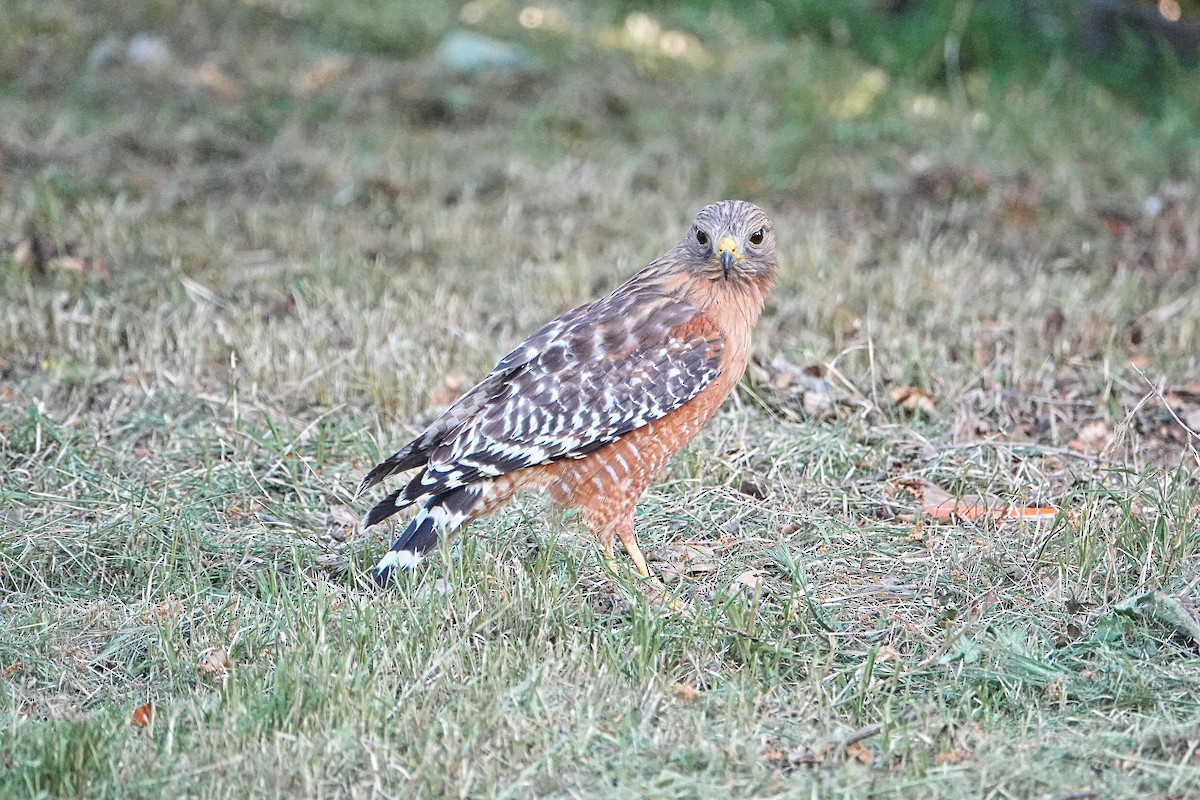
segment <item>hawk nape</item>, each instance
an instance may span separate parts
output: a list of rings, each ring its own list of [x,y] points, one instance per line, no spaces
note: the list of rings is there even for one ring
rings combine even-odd
[[[407,483],[374,506],[362,521],[365,529],[414,504],[421,508],[373,570],[376,581],[384,584],[395,569],[410,570],[435,546],[438,536],[452,534],[474,519],[490,513],[523,488],[543,489],[559,507],[575,509],[597,540],[610,570],[614,538],[620,539],[640,576],[650,572],[634,537],[634,507],[653,477],[708,422],[743,374],[749,358],[750,334],[776,274],[776,246],[771,222],[760,208],[745,201],[722,201],[702,209],[681,241],[608,295],[574,309],[549,322],[497,363],[492,372],[455,402],[421,434],[365,475],[358,494],[397,472],[417,470]]]

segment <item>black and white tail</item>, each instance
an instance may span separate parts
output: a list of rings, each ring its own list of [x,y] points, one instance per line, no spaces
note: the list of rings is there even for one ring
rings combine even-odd
[[[407,572],[417,566],[436,545],[439,534],[453,534],[469,520],[474,509],[488,482],[482,482],[459,487],[430,498],[372,570],[372,578],[380,586],[386,585],[395,570]],[[364,521],[364,528],[373,523],[372,518],[384,506],[394,513],[394,497],[388,497],[374,508]]]

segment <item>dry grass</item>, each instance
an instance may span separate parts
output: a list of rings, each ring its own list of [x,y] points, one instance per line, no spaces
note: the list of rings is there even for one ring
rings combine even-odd
[[[21,4],[0,39],[0,149],[5,167],[0,188],[0,399],[0,794],[7,796],[631,796],[1186,797],[1200,793],[1200,658],[1192,631],[1200,549],[1196,440],[1184,426],[1200,406],[1198,133],[1182,119],[1145,120],[1067,73],[1002,95],[967,80],[960,100],[880,78],[847,54],[806,41],[770,42],[729,22],[697,38],[716,60],[699,69],[604,31],[604,12],[569,11],[565,32],[522,31],[508,3],[483,4],[482,31],[523,40],[544,65],[528,77],[444,77],[427,53],[453,19],[432,7],[211,2],[176,12],[171,4]],[[393,595],[369,592],[360,579],[387,536],[354,534],[348,493],[375,458],[400,442],[459,369],[469,381],[544,320],[611,287],[674,241],[696,208],[719,196],[744,196],[772,210],[780,230],[783,277],[756,340],[760,359],[739,395],[643,501],[639,537],[670,585],[694,601],[695,614],[665,617],[633,587],[615,593],[574,525],[526,499],[474,529]],[[928,519],[910,488],[921,478],[949,490],[1065,509],[1057,520],[1022,524]],[[148,30],[168,36],[174,56],[164,68],[85,64],[97,42]],[[923,389],[933,405],[914,414],[892,404],[892,390]],[[136,707],[154,704],[149,726],[131,725]]]

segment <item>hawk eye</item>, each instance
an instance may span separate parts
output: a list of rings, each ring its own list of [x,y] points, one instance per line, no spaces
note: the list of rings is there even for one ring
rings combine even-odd
[[[758,229],[749,235],[749,244],[757,246],[763,243],[765,236],[765,231],[762,227]]]
[[[701,247],[709,245],[709,236],[703,230],[697,229],[695,236],[697,242]]]

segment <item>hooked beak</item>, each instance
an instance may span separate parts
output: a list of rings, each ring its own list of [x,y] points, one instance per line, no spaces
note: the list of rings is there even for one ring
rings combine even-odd
[[[721,264],[723,272],[723,276],[727,279],[733,262],[737,256],[737,246],[735,240],[729,236],[724,236],[719,240],[716,250],[716,254]]]

